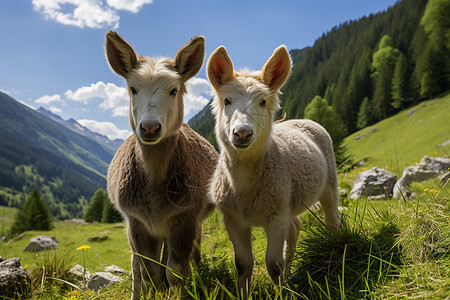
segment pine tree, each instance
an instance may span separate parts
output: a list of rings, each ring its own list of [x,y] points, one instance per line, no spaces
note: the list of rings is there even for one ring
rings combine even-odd
[[[347,90],[347,96],[345,100],[342,104],[344,108],[344,115],[341,116],[349,132],[354,132],[357,127],[357,116],[359,108],[364,98],[372,94],[370,74],[371,60],[371,52],[367,47],[361,56],[353,67],[351,73]]]
[[[392,79],[395,66],[399,51],[393,47],[393,43],[389,36],[385,35],[380,41],[379,48],[373,55],[373,60],[372,64],[373,70],[372,77],[375,83],[373,88],[375,88],[372,101],[375,109],[377,120],[383,119],[392,114],[393,110],[391,105],[392,101],[391,91],[392,85]]]
[[[37,190],[35,188],[32,192],[28,201],[29,205],[26,211],[28,215],[28,220],[30,227],[30,229],[35,230],[51,230],[53,227],[52,216],[47,206]]]
[[[450,88],[450,4],[450,0],[429,0],[426,7],[425,11],[420,23],[424,28],[429,40],[427,46],[428,53],[424,53],[426,60],[427,67],[424,73],[428,72],[428,75],[421,75],[421,82],[423,82],[425,76],[429,76],[434,86],[429,88],[430,95],[434,95],[446,89]],[[421,88],[421,91],[427,89],[427,87]]]
[[[358,113],[357,128],[360,129],[372,124],[376,121],[375,120],[373,113],[373,109],[370,101],[368,97],[365,97],[362,102]]]
[[[408,84],[409,80],[408,71],[408,67],[405,55],[401,52],[396,63],[392,80],[392,88],[391,92],[393,101],[391,104],[394,108],[398,109],[403,107],[408,100],[408,94],[409,88]]]
[[[36,188],[31,193],[22,207],[21,207],[16,215],[15,220],[11,228],[10,232],[12,235],[21,233],[25,231],[32,230],[51,230],[53,227],[53,223],[52,216],[42,197],[40,195]]]
[[[90,203],[86,210],[84,217],[84,220],[88,222],[101,222],[103,213],[103,209],[105,201],[108,201],[108,196],[106,191],[102,189],[98,189],[95,193],[90,200]]]
[[[450,50],[450,19],[449,15],[450,9],[450,0],[429,0],[426,6],[425,11],[420,23],[422,25],[429,36],[430,40],[441,47],[445,47]]]
[[[432,97],[434,89],[433,84],[433,82],[428,72],[424,72],[422,76],[421,81],[420,95],[425,98],[429,98],[428,99]]]
[[[104,223],[114,223],[123,221],[123,219],[121,215],[113,206],[109,200],[110,199],[106,199],[103,206],[103,209],[101,222]]]

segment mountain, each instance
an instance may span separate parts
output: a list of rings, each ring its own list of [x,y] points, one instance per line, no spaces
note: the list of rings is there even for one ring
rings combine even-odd
[[[450,30],[450,26],[444,1],[428,0],[401,0],[385,11],[338,25],[317,39],[312,47],[289,50],[294,63],[291,75],[281,91],[282,108],[277,117],[280,118],[285,112],[288,119],[303,118],[306,106],[317,96],[323,97],[337,114],[344,127],[345,131],[349,134],[393,115],[405,108],[447,91],[450,87],[450,36],[444,34],[432,34]],[[214,123],[210,104],[189,121],[189,125],[214,144]]]
[[[53,215],[58,218],[81,217],[84,206],[97,189],[106,187],[106,173],[113,154],[97,142],[64,126],[59,122],[45,116],[21,104],[0,91],[0,205],[17,206],[21,204],[34,187],[38,187]]]
[[[121,139],[116,139],[112,140],[105,136],[96,132],[91,131],[87,127],[83,126],[73,119],[63,120],[61,117],[42,107],[36,110],[36,111],[49,118],[59,123],[67,128],[96,142],[101,146],[108,152],[113,155],[114,155],[117,150],[124,141]]]

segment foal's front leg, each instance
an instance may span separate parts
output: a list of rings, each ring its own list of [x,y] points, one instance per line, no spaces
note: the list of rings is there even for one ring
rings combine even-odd
[[[132,267],[132,292],[133,290],[132,299],[137,299],[148,294],[148,284],[157,288],[162,284],[162,277],[161,266],[156,262],[159,262],[162,245],[162,240],[151,236],[147,231],[144,225],[135,219],[129,218],[127,221],[127,225],[128,237],[132,253],[131,261]]]
[[[285,280],[289,277],[291,273],[290,272],[292,260],[292,258],[295,252],[300,230],[301,228],[301,221],[296,215],[291,221],[288,234],[284,248],[284,259],[285,263],[284,270],[284,280]]]
[[[253,269],[253,259],[251,237],[251,227],[240,224],[233,218],[224,214],[224,222],[231,241],[232,241],[235,253],[235,263],[238,274],[237,286],[240,299],[247,299],[250,287],[252,271]]]
[[[283,250],[288,234],[290,224],[283,220],[278,221],[274,221],[268,224],[268,225],[265,229],[267,236],[267,247],[265,259],[266,263],[266,267],[268,272],[271,279],[274,284],[278,285],[283,283],[283,270],[285,266],[283,255]]]
[[[170,236],[168,240],[169,251],[166,274],[169,284],[171,297],[176,296],[176,288],[181,287],[181,293],[184,294],[184,280],[189,274],[190,270],[189,259],[193,246],[197,231],[195,217],[187,215],[183,215],[174,217],[171,222]]]

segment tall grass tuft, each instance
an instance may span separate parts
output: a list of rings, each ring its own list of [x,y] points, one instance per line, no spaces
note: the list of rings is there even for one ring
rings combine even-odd
[[[336,234],[331,233],[324,225],[312,227],[303,232],[303,237],[299,242],[297,252],[293,260],[294,265],[291,278],[287,281],[291,289],[306,299],[357,299],[364,298],[377,284],[382,284],[387,277],[395,273],[396,268],[401,264],[400,250],[396,240],[399,230],[398,226],[386,217],[378,218],[375,225],[370,231],[363,227],[363,217],[357,214],[353,220],[347,215],[343,215],[340,231]]]
[[[225,296],[228,292],[234,296],[235,286],[235,275],[230,267],[231,265],[229,259],[224,256],[219,257],[215,256],[208,256],[203,257],[200,265],[192,269],[192,276],[189,277],[187,281],[187,289],[192,297],[196,299],[216,299],[216,297],[227,299]],[[215,294],[214,298],[211,297]]]
[[[51,250],[45,251],[40,255],[34,256],[34,263],[36,267],[32,270],[31,276],[32,284],[36,291],[43,293],[46,288],[50,287],[50,290],[56,291],[57,290],[65,290],[70,287],[63,282],[75,282],[73,277],[69,272],[74,257],[70,250]],[[54,278],[60,279],[55,282]]]

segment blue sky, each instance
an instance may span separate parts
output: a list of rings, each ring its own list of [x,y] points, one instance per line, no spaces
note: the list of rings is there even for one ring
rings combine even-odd
[[[240,0],[81,0],[0,0],[0,91],[33,108],[44,107],[66,119],[72,118],[91,129],[113,138],[117,137],[124,138],[130,134],[127,114],[128,104],[124,79],[112,72],[106,62],[103,48],[105,31],[113,29],[120,33],[140,54],[148,56],[174,56],[178,48],[184,44],[194,35],[206,36],[206,53],[205,62],[199,74],[188,82],[189,91],[185,98],[185,122],[203,108],[211,97],[211,89],[206,77],[205,68],[207,58],[219,45],[225,45],[236,68],[246,67],[257,70],[262,66],[278,45],[285,44],[289,50],[312,46],[315,40],[338,24],[382,11],[395,4],[396,0],[275,0],[250,1]]]

